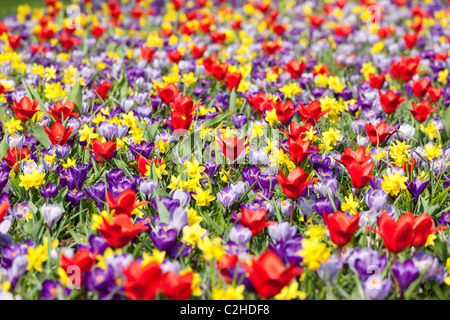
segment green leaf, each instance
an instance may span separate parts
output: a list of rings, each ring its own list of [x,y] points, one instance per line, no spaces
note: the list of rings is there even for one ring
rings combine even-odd
[[[169,222],[169,213],[166,207],[157,199],[156,200],[158,209],[159,217],[160,218],[159,221],[160,223],[164,223],[168,224]]]
[[[64,206],[66,197],[68,192],[68,188],[66,185],[58,194],[56,198],[55,196],[54,202],[60,205],[60,206],[64,211]]]
[[[3,126],[6,122],[9,122],[11,118],[10,116],[6,114],[6,112],[2,109],[4,108],[0,108],[0,120]]]
[[[151,125],[148,133],[150,142],[151,141],[154,141],[155,138],[157,133],[159,130],[161,123],[161,121],[160,121]]]
[[[67,101],[71,101],[71,102],[75,103],[75,111],[81,115],[82,113],[82,91],[81,86],[79,80],[73,87],[67,99]]]
[[[445,113],[444,118],[444,123],[446,131],[450,136],[450,109],[449,107]]]
[[[217,116],[204,122],[203,125],[204,129],[205,128],[217,125],[218,124],[224,120],[228,115],[228,113],[224,113],[222,114]]]
[[[44,127],[40,126],[35,126],[30,128],[30,131],[32,135],[33,136],[45,147],[43,148],[48,148],[51,144],[51,142],[46,132],[45,131]]]
[[[7,143],[7,135],[5,134],[3,139],[2,140],[0,144],[0,160],[7,156],[7,152],[9,148],[9,147]]]
[[[46,109],[39,94],[32,88],[27,85],[23,80],[22,82],[24,86],[28,97],[32,100],[37,100],[39,103],[38,108],[42,111],[46,111]]]

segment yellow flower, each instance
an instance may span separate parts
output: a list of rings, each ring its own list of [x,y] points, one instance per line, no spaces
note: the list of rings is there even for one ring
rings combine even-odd
[[[26,190],[28,190],[33,187],[37,189],[42,185],[46,183],[44,179],[46,174],[45,173],[41,173],[36,169],[35,168],[31,174],[25,173],[24,175],[20,175],[19,177],[21,181],[19,185],[19,186],[23,186]]]
[[[194,178],[198,174],[204,171],[205,169],[204,167],[200,166],[198,161],[196,160],[194,155],[193,154],[191,162],[187,162],[183,164],[186,166],[185,172],[188,173],[191,178]]]
[[[87,124],[84,124],[83,128],[77,131],[80,135],[80,141],[85,141],[89,144],[91,143],[92,139],[96,138],[98,136],[95,132],[94,134],[94,128],[88,127]]]
[[[104,219],[105,220],[108,222],[109,222],[113,219],[114,215],[114,211],[113,211],[109,213],[105,210],[104,210],[99,214],[101,215],[93,214],[92,217],[93,221],[91,229],[92,228],[93,230],[97,230],[101,227],[99,226],[104,223]]]
[[[205,190],[203,190],[199,187],[197,187],[196,192],[198,193],[191,196],[197,201],[197,205],[202,206],[209,206],[211,201],[215,200],[217,198],[214,196],[210,195],[211,191],[211,189]]]
[[[309,225],[309,228],[304,234],[312,239],[315,238],[319,239],[319,240],[324,238],[323,236],[329,231],[321,226],[323,225]]]
[[[399,172],[400,171],[395,171],[395,174],[384,175],[383,178],[384,180],[381,182],[383,190],[384,190],[389,194],[392,196],[396,196],[401,190],[405,190],[407,188],[405,184],[406,180],[407,182],[407,177],[401,176]]]
[[[266,113],[265,121],[269,123],[270,126],[273,126],[279,123],[279,121],[276,113],[276,109],[275,108]]]
[[[427,145],[425,145],[426,150],[427,151],[422,154],[429,160],[431,160],[443,154],[442,150],[435,145],[433,144],[431,147],[428,143]]]
[[[220,238],[216,237],[212,242],[208,237],[204,237],[203,239],[198,242],[198,245],[199,249],[203,251],[204,258],[208,260],[212,260],[214,257],[218,262],[222,259],[225,254],[224,250],[222,249],[221,242]]]
[[[199,224],[202,220],[203,222],[203,217],[199,216],[195,209],[191,208],[189,208],[188,211],[188,224],[192,226],[192,225],[197,224]]]
[[[428,123],[427,127],[423,127],[425,126],[422,124],[420,126],[420,130],[428,135],[430,139],[437,139],[440,135],[439,127],[435,125],[434,121],[430,121],[432,122]]]
[[[145,252],[143,254],[143,262],[142,260],[141,266],[144,267],[150,263],[152,262],[156,262],[159,264],[161,264],[164,260],[166,252],[164,251],[161,252],[156,249],[154,249],[152,254],[151,256]]]
[[[314,238],[310,239],[304,238],[302,241],[303,250],[298,253],[303,257],[303,264],[307,266],[310,270],[316,270],[320,267],[321,263],[327,261],[329,256],[330,256],[331,250],[327,247],[325,243],[320,242],[319,238]]]
[[[165,153],[166,149],[170,146],[170,143],[168,141],[164,141],[164,140],[160,138],[155,144],[155,148],[157,148],[160,152],[161,153]]]
[[[353,199],[353,194],[351,194],[347,197],[345,197],[345,203],[342,203],[341,208],[342,211],[348,211],[353,215],[357,213],[357,208],[359,204],[358,201]]]
[[[289,99],[291,99],[294,95],[299,94],[303,91],[302,90],[297,83],[291,83],[288,85],[286,85],[279,89],[280,91],[284,93],[286,98]]]
[[[306,293],[303,292],[298,290],[299,285],[297,281],[296,280],[292,280],[290,284],[284,287],[274,298],[276,300],[292,300],[298,298],[302,300],[306,299]]]
[[[48,260],[48,249],[46,246],[40,245],[35,248],[30,247],[29,246],[27,255],[28,261],[27,271],[28,270],[34,269],[38,272],[42,272],[42,263]]]
[[[425,244],[425,247],[430,246],[434,246],[435,242],[434,244],[434,240],[438,237],[436,235],[432,234],[430,234],[427,238],[427,240]]]
[[[245,285],[240,285],[236,287],[229,285],[226,290],[223,288],[214,288],[212,291],[212,300],[244,300],[244,296],[243,293],[245,289]]]
[[[182,229],[183,233],[182,241],[190,245],[195,246],[201,239],[206,232],[206,230],[202,228],[199,224],[195,224],[191,226],[186,226]]]

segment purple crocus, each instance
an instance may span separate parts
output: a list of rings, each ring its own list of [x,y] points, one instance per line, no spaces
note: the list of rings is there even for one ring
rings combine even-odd
[[[381,210],[385,209],[388,202],[388,194],[382,189],[369,189],[366,195],[366,203],[370,209],[376,212],[380,212]]]
[[[419,274],[419,270],[415,266],[413,261],[409,259],[402,263],[402,262],[398,261],[393,264],[392,269],[393,273],[397,280],[399,284],[401,291],[405,292],[409,285],[418,278]]]
[[[57,204],[44,204],[42,208],[42,211],[45,219],[50,230],[52,228],[53,224],[61,219],[62,215],[62,211],[61,207]]]
[[[217,199],[218,201],[224,208],[229,209],[235,203],[238,198],[237,194],[227,187],[226,187],[223,189],[218,193],[217,194]]]
[[[40,192],[41,196],[45,199],[52,199],[57,196],[58,190],[58,189],[56,185],[51,183],[47,183],[41,188]]]
[[[420,180],[418,177],[416,177],[408,184],[407,188],[411,195],[413,196],[415,203],[417,203],[419,197],[423,192],[428,185],[430,181],[431,180],[427,179],[422,182]]]
[[[166,223],[162,223],[155,226],[154,230],[150,231],[150,236],[154,245],[158,248],[159,251],[167,251],[174,247],[176,243],[178,232],[175,228],[170,228]]]
[[[373,300],[384,300],[387,295],[390,291],[392,287],[392,280],[389,278],[381,279],[380,275],[373,275],[364,281],[363,286],[364,291],[368,299]]]

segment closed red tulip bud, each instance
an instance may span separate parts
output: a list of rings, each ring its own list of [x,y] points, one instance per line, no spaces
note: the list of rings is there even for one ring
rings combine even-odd
[[[20,47],[21,39],[21,34],[17,35],[19,36],[15,36],[11,34],[9,35],[8,36],[8,40],[10,47],[14,50],[19,48]]]
[[[15,114],[19,120],[24,121],[32,119],[35,114],[39,111],[37,107],[40,103],[36,100],[34,98],[32,102],[28,97],[24,96],[18,103],[15,99],[14,101],[15,105],[9,105],[10,108],[12,108]]]
[[[53,117],[57,122],[61,122],[69,117],[78,117],[79,115],[80,114],[74,112],[75,107],[75,103],[71,101],[66,101],[63,105],[60,101],[56,102],[54,107],[48,111],[44,111]]]
[[[430,234],[435,233],[448,228],[445,226],[437,227],[433,228],[434,224],[433,218],[429,214],[425,213],[421,214],[414,219],[414,224],[412,230],[413,234],[412,241],[412,245],[415,247],[421,247],[425,245]]]
[[[191,50],[192,55],[197,59],[198,59],[202,58],[204,53],[206,49],[206,45],[202,45],[200,46],[194,45]]]
[[[103,100],[106,98],[109,91],[111,87],[111,83],[110,83],[107,81],[102,81],[99,87],[98,88],[95,84],[93,85],[95,90],[99,97]]]
[[[108,192],[105,199],[110,210],[113,211],[114,209],[114,215],[117,216],[121,215],[125,215],[130,217],[133,211],[141,206],[145,205],[149,203],[149,201],[137,202],[138,200],[136,193],[131,189],[126,189],[119,194],[118,198],[114,198],[111,193]]]
[[[425,77],[425,78],[422,79],[413,83],[412,89],[416,97],[421,98],[425,96],[427,92],[430,87],[430,83],[429,79]]]
[[[227,90],[232,91],[233,89],[237,90],[239,86],[239,84],[242,78],[242,74],[239,72],[234,73],[228,72],[227,72],[225,77],[225,81],[227,85]]]
[[[250,280],[258,296],[262,297],[266,299],[270,299],[280,292],[285,287],[290,283],[292,279],[298,276],[302,273],[303,269],[301,268],[291,266],[285,269],[282,261],[273,251],[267,250],[257,259],[253,259],[251,266],[246,264],[243,265],[246,270],[250,275]]]
[[[184,4],[184,0],[172,0],[172,3],[175,9],[176,10],[178,11]]]
[[[169,83],[165,88],[157,87],[158,95],[161,99],[163,103],[167,104],[167,105],[174,101],[182,95],[182,92],[178,92],[178,88],[177,87],[174,83]]]
[[[222,32],[215,31],[211,31],[210,34],[211,39],[214,43],[219,44],[221,44],[225,42],[226,40],[226,34]]]
[[[353,216],[350,220],[346,214],[340,211],[337,211],[332,214],[323,214],[324,221],[329,231],[332,242],[339,247],[343,246],[350,242],[353,237],[354,232],[358,229],[360,214],[358,213]]]
[[[418,39],[418,35],[414,33],[406,33],[403,37],[405,44],[408,49],[410,49],[416,45]]]
[[[383,86],[385,82],[385,74],[383,73],[378,76],[371,74],[369,76],[369,82],[372,88],[380,90]]]
[[[140,7],[134,7],[130,12],[131,14],[135,19],[139,19],[143,16],[144,12],[142,8]]]
[[[413,236],[414,217],[412,213],[407,213],[403,215],[396,221],[390,216],[386,213],[382,213],[378,219],[378,231],[370,227],[366,227],[370,230],[375,232],[380,235],[384,242],[386,249],[390,252],[396,254],[405,250],[412,244]]]
[[[351,163],[356,162],[361,165],[363,165],[368,162],[371,158],[371,154],[370,150],[366,155],[366,149],[362,146],[360,146],[357,150],[356,152],[352,149],[349,147],[346,148],[343,153],[341,157],[341,159],[334,159],[338,162],[342,164],[346,167],[348,168]]]
[[[124,289],[127,297],[131,300],[151,300],[155,299],[157,293],[160,288],[162,277],[162,271],[159,264],[157,262],[153,261],[142,267],[135,259],[129,264],[128,268],[123,270],[126,280],[124,284]]]
[[[301,195],[304,189],[309,185],[315,182],[320,180],[319,178],[309,179],[309,173],[304,172],[301,167],[297,167],[289,173],[288,177],[286,177],[280,168],[280,175],[275,176],[280,184],[285,195],[289,198],[294,200],[298,199]]]
[[[379,91],[380,103],[385,113],[390,114],[394,112],[395,112],[399,105],[405,101],[407,99],[401,97],[401,93],[399,94],[395,94],[392,90],[388,90],[384,95],[381,91]]]
[[[280,36],[284,33],[287,28],[287,25],[285,24],[275,24],[277,23],[273,24],[273,31],[279,36]]]
[[[394,129],[393,128],[388,131],[385,130],[387,130],[387,126],[385,122],[380,122],[376,127],[371,123],[367,123],[365,126],[369,139],[370,140],[372,144],[377,145],[383,143],[386,139],[388,137],[392,134]]]
[[[413,101],[412,104],[413,110],[409,110],[413,116],[416,120],[422,123],[422,122],[426,121],[427,117],[432,113],[438,109],[438,107],[432,108],[430,102],[427,100],[425,100],[416,105]]]
[[[50,140],[53,146],[54,145],[60,145],[62,146],[66,144],[66,143],[73,131],[73,127],[69,126],[68,128],[64,128],[64,127],[61,123],[57,122],[56,122],[52,125],[51,129],[44,125],[44,129]]]
[[[430,87],[428,90],[428,94],[431,101],[431,102],[435,102],[439,101],[442,97],[443,96],[442,91],[443,91],[441,86],[438,90],[436,87],[432,86],[430,86]]]
[[[299,105],[299,109],[302,120],[305,124],[309,123],[313,126],[317,124],[318,120],[329,111],[329,109],[325,110],[322,110],[321,106],[319,101],[315,100],[314,100],[308,106],[304,106],[300,103]]]
[[[362,164],[360,164],[356,162],[352,162],[348,167],[348,171],[350,175],[351,179],[352,186],[357,189],[361,189],[365,187],[373,177],[374,176],[370,175],[371,172],[373,168],[374,164],[373,162]]]
[[[89,150],[95,153],[94,154],[94,155],[97,162],[101,163],[105,161],[109,161],[114,155],[116,151],[116,143],[113,141],[102,142],[98,139],[94,139],[92,145],[92,150],[87,148]]]
[[[126,215],[119,215],[115,216],[109,223],[104,217],[103,220],[104,221],[99,227],[99,233],[105,240],[109,245],[115,248],[121,248],[128,244],[139,233],[148,229],[148,226],[143,226],[143,221],[136,225],[134,225],[130,217]]]
[[[336,27],[334,30],[335,35],[338,36],[345,37],[352,33],[352,27],[350,26],[339,26],[341,27]]]
[[[305,62],[299,62],[298,60],[294,59],[291,60],[291,61],[287,63],[285,67],[283,67],[284,70],[288,72],[291,76],[292,78],[296,79],[300,77],[303,73],[307,66]]]
[[[298,110],[299,109],[294,110],[294,106],[292,102],[292,101],[289,100],[284,102],[284,103],[280,100],[275,104],[276,114],[279,121],[283,123],[287,123],[291,118]]]
[[[149,48],[141,47],[141,55],[142,59],[143,59],[149,63],[150,62],[151,62],[154,56],[154,50],[151,48]]]
[[[164,273],[161,280],[161,289],[163,294],[170,300],[188,300],[192,292],[192,286],[193,274],[192,272],[188,272],[182,275],[179,275],[171,271],[167,271],[169,272]]]

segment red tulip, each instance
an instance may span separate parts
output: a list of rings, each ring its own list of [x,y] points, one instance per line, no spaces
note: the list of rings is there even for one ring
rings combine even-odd
[[[225,156],[232,161],[237,159],[245,149],[248,145],[248,143],[246,143],[247,137],[248,136],[242,137],[244,138],[239,139],[236,137],[230,137],[225,140],[225,141],[219,136],[218,135],[216,140],[220,148]]]
[[[258,295],[266,299],[270,299],[280,292],[283,288],[289,284],[294,277],[296,277],[302,273],[303,269],[301,268],[291,266],[285,269],[281,260],[273,251],[267,250],[257,260],[253,259],[251,266],[246,264],[243,265],[246,270],[250,275],[250,280]]]
[[[172,63],[178,64],[179,61],[181,61],[182,57],[181,53],[177,50],[175,50],[171,52],[166,53],[169,59]]]
[[[151,48],[141,47],[141,55],[142,59],[143,59],[149,63],[153,59],[154,55],[154,50]]]
[[[432,86],[430,86],[430,87],[428,90],[428,94],[430,98],[431,102],[435,102],[439,101],[442,97],[443,96],[442,91],[443,91],[441,86],[438,90],[436,87]]]
[[[20,47],[21,39],[21,34],[17,35],[19,36],[15,36],[11,34],[9,35],[8,36],[8,40],[10,47],[14,50],[19,48]]]
[[[420,57],[418,56],[414,57],[406,58],[402,56],[400,61],[395,61],[391,63],[391,69],[392,77],[396,79],[400,78],[404,81],[410,81],[417,72],[417,69],[419,65],[420,61]]]
[[[386,139],[388,137],[392,134],[394,129],[393,128],[388,131],[385,130],[387,130],[387,126],[385,122],[381,122],[375,127],[372,123],[368,123],[365,125],[366,131],[372,144],[377,145],[383,143]]]
[[[284,33],[287,28],[287,24],[278,24],[274,23],[273,26],[273,31],[279,36],[280,36]]]
[[[405,101],[407,99],[401,97],[401,93],[399,94],[395,94],[392,90],[388,90],[384,95],[381,91],[379,91],[380,103],[385,113],[390,114],[394,112],[395,112],[399,105]]]
[[[15,105],[9,105],[10,108],[12,108],[15,114],[19,120],[24,121],[31,119],[38,111],[37,107],[40,103],[36,100],[34,98],[32,102],[27,96],[26,98],[26,96],[21,99],[19,103],[15,100],[14,101]]]
[[[414,33],[410,34],[411,33],[406,33],[403,37],[405,44],[408,49],[411,49],[416,44],[418,39],[418,35]]]
[[[92,150],[88,148],[86,148],[90,151],[94,152],[94,155],[97,162],[101,163],[105,161],[109,161],[114,155],[116,151],[116,143],[113,141],[102,142],[98,139],[94,139],[92,143]]]
[[[227,90],[232,91],[233,89],[237,90],[239,86],[239,84],[242,78],[242,74],[240,72],[232,73],[227,71],[226,76],[225,74],[225,79],[227,86]]]
[[[97,25],[92,28],[92,33],[94,37],[98,39],[98,38],[102,36],[102,35],[106,29],[105,26],[101,25]]]
[[[53,146],[54,145],[60,145],[62,146],[66,144],[66,143],[73,131],[73,127],[69,126],[68,128],[64,128],[64,127],[60,122],[56,122],[52,125],[51,129],[44,125],[44,129],[50,140]]]
[[[348,167],[348,171],[350,175],[352,184],[354,188],[360,189],[364,188],[373,176],[371,175],[370,174],[373,168],[374,164],[373,162],[362,164],[360,164],[356,162],[352,162]]]
[[[299,109],[294,110],[294,106],[292,102],[293,101],[288,100],[283,103],[280,99],[276,104],[274,104],[276,110],[276,114],[279,121],[283,123],[287,123],[291,118],[298,110]]]
[[[324,18],[320,15],[310,15],[309,17],[309,21],[311,25],[315,28],[317,28],[324,22]]]
[[[419,98],[421,98],[425,96],[430,86],[430,82],[428,78],[427,79],[426,77],[422,79],[413,83],[412,89],[414,93],[414,95],[418,97]]]
[[[305,140],[303,140],[303,136],[301,136],[296,140],[288,138],[288,148],[289,158],[296,164],[301,164],[308,156],[309,155],[315,153],[311,151],[307,151],[309,150],[311,141],[309,139]]]
[[[44,46],[40,43],[36,45],[30,45],[30,50],[32,53],[36,53],[42,51],[44,48]]]
[[[137,203],[138,199],[136,193],[131,189],[126,189],[119,194],[118,198],[114,198],[111,193],[108,192],[106,196],[106,201],[110,210],[113,211],[115,216],[124,215],[130,217],[133,211],[141,206],[145,205],[149,203],[149,201],[145,201]]]
[[[269,106],[273,106],[270,104],[272,101],[265,93],[261,92],[254,96],[254,97],[250,94],[248,99],[247,100],[252,108],[252,109],[261,114],[262,114],[264,110],[268,110],[272,109],[267,107]]]
[[[338,36],[345,37],[349,35],[352,31],[352,27],[350,26],[339,26],[341,27],[336,27],[334,30],[335,35]]]
[[[358,213],[353,216],[350,220],[346,214],[340,211],[337,211],[332,214],[323,214],[324,221],[329,231],[332,242],[339,247],[343,246],[350,242],[353,237],[354,232],[358,229],[360,214]]]
[[[162,293],[170,300],[188,300],[191,294],[192,290],[191,285],[192,287],[193,274],[192,272],[188,272],[182,275],[179,275],[171,271],[167,271],[162,277],[161,285]]]
[[[205,66],[205,73],[208,75],[212,75],[218,80],[222,80],[225,76],[227,73],[228,68],[228,64],[222,64],[215,62],[214,62],[209,66],[207,63]]]
[[[433,218],[429,214],[425,213],[421,214],[414,219],[414,224],[412,230],[413,234],[412,245],[415,247],[421,247],[425,245],[430,234],[435,233],[448,228],[445,226],[437,227],[433,228],[434,224]]]
[[[82,284],[82,274],[89,272],[94,264],[96,263],[96,253],[92,253],[87,249],[82,249],[77,252],[74,256],[70,258],[63,255],[61,257],[61,262],[60,266],[66,273],[70,280],[73,276],[77,275],[80,277],[77,279],[72,279],[76,281],[78,280],[80,285]],[[75,285],[76,283],[71,282]]]
[[[300,102],[299,107],[300,113],[302,120],[305,124],[310,123],[313,127],[317,123],[319,119],[329,111],[329,109],[323,111],[321,107],[320,102],[316,100],[314,100],[307,107],[303,106]]]
[[[275,41],[267,42],[266,41],[261,44],[263,50],[266,55],[272,55],[276,53],[278,51],[282,49],[277,40],[273,40]]]
[[[3,22],[0,22],[0,35],[1,35],[6,32],[10,31],[9,27],[8,29],[7,27],[5,23],[6,22],[1,21]]]
[[[44,111],[53,117],[57,122],[61,122],[69,117],[78,117],[79,115],[78,113],[74,113],[75,103],[71,101],[66,101],[63,105],[62,103],[58,101],[53,108],[48,111]]]
[[[246,207],[243,207],[241,211],[240,224],[247,228],[251,231],[253,236],[255,236],[259,234],[263,228],[267,227],[275,223],[275,221],[266,222],[266,218],[267,212],[265,208],[261,208],[255,211],[247,209]]]
[[[30,153],[29,149],[23,147],[20,151],[17,147],[15,147],[11,150],[7,150],[7,156],[9,157],[3,157],[3,159],[11,169],[13,169],[16,163],[20,163],[23,160],[28,159]],[[17,172],[19,167],[15,167],[15,172]]]
[[[310,130],[312,126],[310,122],[307,123],[301,126],[298,124],[294,122],[291,122],[289,128],[290,126],[290,132],[288,132],[282,128],[280,129],[288,135],[288,139],[289,138],[296,140],[301,134]]]
[[[446,61],[448,57],[448,52],[441,53],[437,52],[435,55],[434,59],[437,60],[439,60]],[[0,33],[1,35],[1,31]]]
[[[304,189],[309,185],[315,182],[320,180],[319,178],[309,179],[309,174],[303,171],[302,167],[297,167],[290,172],[287,178],[285,176],[282,170],[280,168],[280,175],[275,176],[279,182],[285,195],[289,198],[294,200],[298,199],[301,195]]]
[[[192,55],[197,59],[203,58],[202,57],[206,49],[206,45],[204,45],[200,46],[194,45],[191,50]]]
[[[221,44],[225,42],[226,40],[226,34],[222,32],[215,31],[211,31],[210,34],[211,39],[214,43],[219,44]]]
[[[238,255],[236,254],[231,255],[225,254],[221,260],[217,262],[217,268],[220,272],[222,276],[227,283],[232,283],[233,279],[232,274],[230,277],[229,269],[234,270],[235,266],[238,261]]]
[[[342,164],[346,167],[348,168],[351,163],[355,162],[361,165],[363,165],[369,161],[371,157],[371,153],[370,150],[366,156],[366,151],[364,147],[360,146],[357,150],[356,152],[352,149],[349,147],[347,147],[342,155],[340,160],[336,158],[336,161]]]
[[[134,7],[130,12],[132,16],[136,19],[140,19],[143,15],[144,13],[142,8],[140,7]]]
[[[121,248],[128,244],[139,233],[148,229],[148,226],[143,226],[143,221],[136,225],[133,225],[131,218],[126,215],[122,214],[115,216],[109,223],[104,217],[103,220],[104,221],[99,227],[99,232],[109,245],[115,248]]]
[[[158,290],[162,279],[162,271],[158,263],[154,261],[150,262],[144,267],[134,260],[129,264],[128,268],[123,270],[126,280],[124,284],[124,289],[127,296],[130,300],[151,300],[155,299]]]
[[[103,101],[106,98],[109,91],[111,87],[111,84],[107,81],[102,81],[102,82],[98,88],[94,83],[93,87],[94,86],[96,92]]]
[[[290,74],[292,78],[296,79],[300,77],[303,73],[307,66],[305,62],[299,62],[298,60],[294,59],[291,60],[291,61],[287,63],[285,67],[281,67]]]
[[[3,201],[1,205],[0,206],[0,223],[3,222],[4,218],[11,206],[10,205],[7,201]]]
[[[169,83],[165,88],[157,87],[158,95],[161,99],[163,103],[167,104],[167,105],[174,101],[182,95],[182,92],[178,92],[178,88],[177,87],[174,83]]]
[[[383,73],[378,76],[371,74],[369,76],[369,82],[372,88],[380,90],[383,86],[385,82],[385,74]]]
[[[378,219],[378,225],[379,231],[376,230],[370,227],[366,227],[370,230],[375,232],[380,235],[384,242],[386,249],[392,253],[396,254],[405,250],[412,244],[413,237],[413,233],[414,217],[412,213],[407,213],[403,215],[396,221],[386,213],[383,213]]]
[[[432,108],[431,110],[431,105],[429,101],[425,100],[416,105],[413,101],[412,104],[413,110],[408,109],[416,120],[422,123],[422,122],[426,121],[427,117],[432,113],[438,109],[438,107]]]

